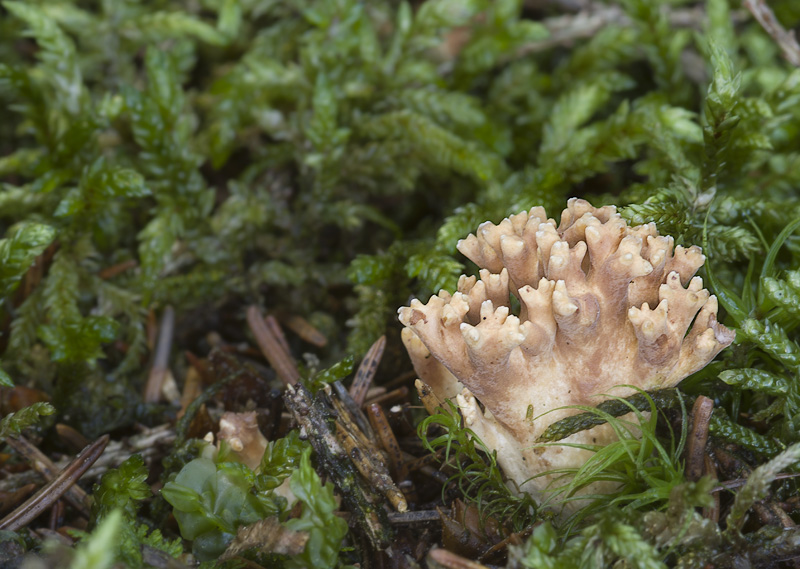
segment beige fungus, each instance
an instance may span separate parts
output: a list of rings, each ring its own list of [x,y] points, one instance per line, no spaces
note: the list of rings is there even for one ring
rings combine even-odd
[[[717,353],[732,342],[734,333],[717,322],[717,299],[703,288],[702,278],[693,276],[705,260],[699,247],[674,247],[673,237],[659,235],[654,224],[629,227],[612,206],[595,208],[583,200],[572,198],[558,225],[539,207],[509,217],[497,225],[487,222],[458,244],[458,250],[480,267],[480,278],[461,276],[455,294],[442,291],[424,304],[416,299],[398,311],[405,328],[402,336],[418,375],[441,400],[455,397],[466,424],[496,454],[503,472],[517,487],[540,499],[552,476],[533,477],[549,470],[581,466],[592,451],[560,446],[531,448],[549,425],[577,411],[558,408],[571,405],[595,405],[603,400],[600,394],[629,395],[632,390],[614,387],[625,383],[647,391],[671,387],[709,363]],[[603,425],[573,435],[562,442],[603,445],[615,440],[612,429]],[[520,301],[520,317],[509,314],[512,293]],[[532,404],[534,420],[526,416]]]

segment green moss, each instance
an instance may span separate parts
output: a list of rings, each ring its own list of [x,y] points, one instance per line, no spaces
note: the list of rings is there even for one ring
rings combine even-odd
[[[3,1],[0,22],[0,108],[7,110],[0,126],[0,358],[0,383],[45,389],[55,400],[59,419],[92,436],[141,421],[166,422],[168,409],[137,404],[148,373],[147,315],[171,304],[179,315],[173,358],[207,347],[195,338],[221,329],[232,343],[244,340],[243,306],[253,304],[322,325],[329,343],[315,351],[325,369],[388,333],[387,355],[399,352],[394,311],[409,299],[452,288],[460,272],[473,270],[454,246],[481,223],[542,204],[554,217],[575,194],[597,205],[616,204],[631,224],[654,222],[681,245],[702,244],[708,261],[701,275],[720,301],[722,322],[737,329],[736,345],[680,387],[690,396],[712,395],[718,407],[709,429],[765,458],[800,438],[800,276],[800,199],[800,72],[785,61],[777,44],[734,1],[625,0],[618,5],[625,15],[589,31],[560,3],[476,0],[387,1],[305,0],[288,3],[251,0],[67,1]],[[599,548],[598,564],[637,554],[643,567],[677,562],[637,542],[635,532],[647,539],[644,518],[627,511],[622,518],[590,520],[579,540],[566,542],[561,528],[540,526],[516,562],[557,567],[555,542],[571,564],[587,546]],[[445,425],[467,455],[462,490],[523,526],[535,511],[503,490],[501,472],[452,421]],[[3,419],[4,436],[16,434],[51,408],[37,405]],[[800,11],[792,0],[769,2],[784,26],[797,26]],[[130,536],[141,530],[123,504],[124,520],[97,529]],[[689,524],[694,500],[670,497],[681,508],[668,521]],[[312,561],[332,565],[336,557],[321,546]],[[231,471],[224,474],[249,489],[258,483]],[[322,505],[306,516],[317,523],[330,514]],[[316,379],[327,381],[345,374],[345,364]],[[310,350],[290,336],[293,354]],[[109,494],[125,494],[131,487],[111,484]],[[230,534],[236,523],[215,527]]]

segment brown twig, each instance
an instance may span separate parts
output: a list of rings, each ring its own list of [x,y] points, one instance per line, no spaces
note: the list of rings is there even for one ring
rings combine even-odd
[[[409,472],[419,471],[442,484],[446,484],[450,478],[446,474],[433,467],[433,465],[441,462],[443,458],[443,449],[434,453],[428,454],[422,457],[416,457],[404,451],[403,456],[406,461],[406,466]]]
[[[318,347],[323,347],[327,345],[327,338],[315,327],[304,318],[298,315],[290,315],[282,320],[287,327],[298,335],[302,339],[307,342]]]
[[[121,262],[101,270],[98,274],[100,279],[107,280],[112,278],[132,268],[138,267],[138,262],[133,259],[129,259],[129,260]]]
[[[162,388],[169,372],[168,363],[174,335],[175,313],[171,306],[167,306],[163,312],[159,329],[157,344],[153,360],[153,364],[144,389],[143,399],[145,403],[156,403],[160,400]]]
[[[353,399],[359,406],[363,405],[375,375],[386,345],[386,336],[384,335],[374,342],[366,354],[357,371],[356,375],[350,388],[350,394]]]
[[[58,475],[58,467],[34,445],[23,436],[16,438],[8,438],[6,443],[23,457],[38,472],[48,481],[54,480]],[[77,486],[66,489],[65,497],[83,516],[88,517],[91,505],[90,499],[84,490]]]
[[[570,45],[578,40],[590,38],[607,26],[612,25],[628,27],[633,25],[633,21],[620,6],[593,4],[576,13],[546,19],[541,22],[549,33],[545,39],[532,41],[521,46],[507,59],[511,60],[520,58],[529,54],[541,52],[559,46]],[[705,19],[705,11],[700,8],[687,8],[689,9],[667,10],[666,15],[672,27],[700,29]],[[732,20],[736,23],[741,22],[746,13],[742,11],[732,12]]]
[[[710,520],[715,523],[718,523],[720,518],[720,494],[712,491],[711,495],[713,499],[713,506],[703,508],[703,517]],[[705,455],[704,459],[705,467],[705,475],[715,479],[717,478],[717,471],[713,460],[709,455]]]
[[[251,305],[247,310],[247,322],[263,354],[283,382],[287,385],[293,385],[298,382],[300,376],[296,366],[289,353],[285,350],[280,341],[274,334],[266,322],[257,306]]]
[[[405,512],[401,513],[397,512],[390,512],[388,515],[390,522],[394,525],[408,525],[426,522],[437,522],[441,519],[438,510],[419,510],[417,511]]]
[[[395,402],[405,401],[408,397],[409,393],[409,388],[405,386],[399,388],[367,400],[364,405],[377,404],[383,404],[388,405]]]
[[[695,401],[691,414],[691,429],[687,440],[685,473],[688,481],[697,482],[703,475],[705,467],[706,446],[709,434],[709,424],[715,403],[709,398],[701,395]]]
[[[743,5],[753,16],[767,33],[773,38],[780,48],[785,59],[795,66],[800,68],[800,46],[798,43],[793,31],[789,31],[784,28],[777,19],[765,0],[743,0]]]
[[[373,430],[376,432],[381,443],[388,456],[390,468],[395,479],[399,482],[405,480],[407,476],[407,472],[403,458],[402,451],[399,446],[396,438],[380,405],[376,404],[371,404],[368,409],[368,417]]]
[[[408,453],[403,453],[406,468],[408,472],[413,472],[421,469],[425,467],[433,467],[438,465],[443,461],[444,455],[444,450],[443,448],[434,453],[428,453],[420,457],[415,457]]]
[[[84,480],[96,480],[110,468],[116,468],[134,454],[140,454],[147,465],[164,456],[176,437],[176,433],[167,424],[149,429],[145,429],[142,433],[120,440],[111,441],[100,458],[94,463],[84,476]],[[30,470],[9,475],[0,481],[0,491],[13,491],[27,484],[42,484],[43,475],[33,470]],[[67,459],[54,462],[55,471],[65,468],[70,463]]]
[[[749,478],[738,478],[736,479],[730,480],[720,483],[711,490],[712,493],[719,492],[723,490],[730,490],[744,486],[747,482]],[[783,473],[775,476],[773,480],[780,480],[800,477],[800,473]]]
[[[485,565],[475,562],[444,549],[434,548],[428,554],[427,558],[429,567],[441,567],[447,569],[487,569]]]
[[[20,506],[0,521],[0,529],[15,531],[24,527],[45,511],[64,495],[102,454],[110,439],[109,435],[104,435],[85,449],[63,470],[56,477]]]
[[[280,325],[273,315],[267,315],[264,319],[265,323],[274,337],[278,342],[286,354],[291,354],[291,349],[287,339]]]
[[[78,431],[69,425],[60,423],[55,425],[56,431],[61,441],[75,451],[82,449],[89,445],[91,441]]]

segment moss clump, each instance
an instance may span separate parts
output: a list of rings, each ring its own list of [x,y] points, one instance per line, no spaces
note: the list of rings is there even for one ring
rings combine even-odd
[[[127,436],[135,424],[173,422],[175,409],[142,401],[156,318],[167,304],[179,314],[170,365],[180,386],[185,379],[184,349],[206,355],[214,331],[230,345],[245,341],[244,306],[258,304],[286,321],[300,315],[328,339],[323,348],[290,337],[292,353],[315,352],[305,359],[305,378],[351,354],[363,354],[374,340],[388,331],[387,356],[400,371],[394,310],[412,297],[451,287],[467,264],[454,245],[480,224],[539,204],[557,212],[572,195],[619,206],[630,224],[653,222],[681,243],[703,243],[707,260],[704,277],[726,313],[722,322],[738,331],[737,345],[680,386],[690,396],[711,395],[718,409],[712,433],[744,442],[748,465],[757,466],[800,438],[800,280],[800,243],[795,233],[800,215],[800,72],[786,61],[780,45],[736,1],[624,0],[617,5],[588,1],[585,15],[573,12],[575,2],[503,0],[356,1],[162,0],[152,1],[5,0],[0,7],[0,193],[0,384],[38,389],[53,400],[58,420],[93,438],[108,431]],[[682,550],[653,545],[642,521],[649,511],[627,511],[618,521],[590,518],[572,552],[603,542],[599,564],[638,554],[642,565],[677,564]],[[135,536],[130,561],[146,545],[148,513],[134,508],[119,518],[108,515],[98,531]],[[566,529],[539,529],[512,562],[526,566],[564,544]],[[689,498],[663,489],[668,522],[695,523],[683,514],[704,502],[678,482]],[[773,0],[769,5],[784,28],[800,24],[797,1]],[[4,421],[4,436],[14,434],[51,409],[39,406]],[[737,544],[759,544],[777,560],[788,544],[767,546],[768,532]],[[217,387],[216,406],[232,406],[234,387]],[[63,450],[47,428],[41,448]],[[460,487],[479,491],[495,471]],[[480,446],[465,444],[464,454],[477,461]],[[797,489],[784,482],[780,498],[788,501]],[[98,541],[92,539],[80,555],[95,555]],[[32,401],[22,399],[3,412],[18,411]],[[216,379],[247,374],[217,370]],[[344,549],[349,562],[365,552]]]

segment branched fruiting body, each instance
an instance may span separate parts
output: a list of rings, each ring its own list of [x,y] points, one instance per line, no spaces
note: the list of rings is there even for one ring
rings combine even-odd
[[[612,206],[594,208],[585,200],[571,199],[558,226],[540,207],[509,217],[497,225],[487,222],[457,245],[459,250],[481,268],[479,278],[462,276],[454,295],[443,290],[424,304],[417,300],[399,310],[404,340],[417,372],[441,399],[455,397],[466,423],[497,456],[504,473],[521,488],[539,497],[553,477],[540,475],[549,470],[581,466],[591,451],[563,446],[531,448],[548,425],[578,411],[562,408],[571,405],[595,405],[602,401],[601,394],[630,395],[631,388],[614,388],[622,384],[648,391],[675,386],[685,377],[705,366],[720,350],[731,343],[735,334],[716,321],[717,301],[694,275],[705,259],[698,247],[674,247],[673,237],[659,235],[654,224],[629,227]],[[571,436],[563,442],[602,445],[615,440],[612,428],[602,425]],[[511,314],[511,294],[519,300],[520,315]]]

